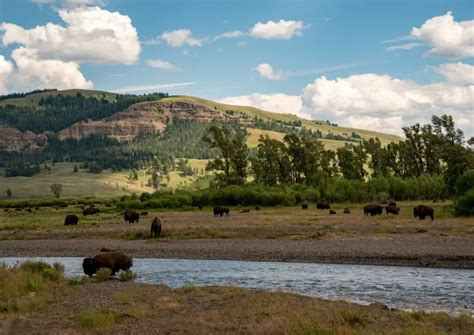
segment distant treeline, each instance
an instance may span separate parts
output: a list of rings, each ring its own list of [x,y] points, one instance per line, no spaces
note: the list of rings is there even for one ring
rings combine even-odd
[[[21,93],[22,92],[8,94],[6,95],[0,95],[0,101],[6,100],[9,99],[22,98],[27,96],[33,94],[48,92],[54,92],[58,90],[56,89],[37,89],[39,90],[34,90],[29,92]]]

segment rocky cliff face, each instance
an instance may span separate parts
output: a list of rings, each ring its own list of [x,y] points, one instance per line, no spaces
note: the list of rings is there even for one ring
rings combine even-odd
[[[35,134],[29,131],[25,132],[22,132],[16,129],[0,125],[0,150],[13,151],[21,151],[27,149],[35,149],[43,147],[47,144],[47,138],[46,134]]]
[[[186,120],[193,120],[197,122],[205,123],[215,120],[228,120],[232,118],[216,110],[187,102],[173,101],[150,101],[132,105],[126,110],[118,113],[108,118],[97,120],[89,120],[76,123],[62,130],[56,134],[60,139],[72,138],[79,139],[87,137],[94,134],[101,134],[122,141],[131,140],[139,135],[146,134],[151,134],[163,132],[170,123],[172,123],[174,117]],[[47,144],[47,135],[54,135],[52,134],[35,134],[31,132],[22,132],[16,129],[0,126],[0,149],[12,151],[20,151],[26,148],[39,148]],[[247,119],[235,118],[235,122],[248,126],[253,124],[253,119]]]
[[[172,121],[175,116],[184,120],[193,120],[197,122],[205,123],[214,120],[223,120],[227,117],[216,110],[186,102],[168,101],[152,101],[139,103],[131,106],[125,111],[116,114],[109,118],[93,121],[79,122],[59,132],[58,137],[62,139],[69,138],[79,139],[94,134],[102,134],[118,140],[130,140],[141,134],[150,134],[162,132]]]

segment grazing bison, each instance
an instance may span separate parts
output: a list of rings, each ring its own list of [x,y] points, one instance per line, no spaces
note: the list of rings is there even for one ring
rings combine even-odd
[[[387,215],[390,214],[398,215],[400,210],[400,208],[395,205],[396,206],[390,205],[389,205],[385,207],[385,210]]]
[[[126,211],[124,214],[124,220],[129,223],[138,223],[139,221],[140,214],[138,212],[132,211]]]
[[[343,213],[346,214],[351,214],[351,213],[350,209],[346,208],[344,208]]]
[[[107,268],[111,270],[113,276],[117,272],[121,270],[125,271],[131,268],[133,264],[132,258],[122,253],[118,252],[103,252],[91,258],[84,258],[83,263],[83,267],[84,273],[90,277],[97,272],[100,268]]]
[[[157,217],[155,217],[152,221],[150,230],[151,232],[151,236],[155,235],[157,237],[160,235],[161,231],[161,220]]]
[[[395,206],[396,207],[397,206],[396,202],[392,200],[393,201],[389,201],[388,206]]]
[[[308,209],[308,203],[307,202],[303,202],[301,205],[301,208],[304,210]]]
[[[77,225],[79,220],[78,216],[76,215],[70,215],[72,214],[65,216],[65,220],[64,224],[65,226],[72,225]]]
[[[144,211],[139,214],[143,216],[148,216],[149,213],[146,211]]]
[[[97,214],[100,213],[100,209],[91,207],[87,208],[86,207],[83,211],[83,214],[84,216]]]
[[[364,207],[364,215],[369,215],[373,216],[377,215],[381,215],[383,211],[383,207],[378,205],[369,204]]]
[[[225,207],[216,206],[213,210],[214,216],[222,216],[220,217],[224,216],[222,215],[229,216],[230,212],[230,209]]]
[[[330,203],[328,201],[324,200],[319,202],[318,202],[316,207],[318,208],[316,209],[330,209]]]
[[[337,214],[336,211],[331,209],[329,212],[330,215],[334,215]]]
[[[432,222],[434,219],[434,209],[431,207],[423,205],[419,205],[414,208],[414,215],[415,219],[417,216],[420,220],[424,220],[426,216],[431,217]]]

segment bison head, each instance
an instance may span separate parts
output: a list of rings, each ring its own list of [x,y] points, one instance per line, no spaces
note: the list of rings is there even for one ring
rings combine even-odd
[[[94,274],[96,273],[97,268],[95,262],[93,258],[84,258],[83,263],[83,269],[84,273],[90,277]]]

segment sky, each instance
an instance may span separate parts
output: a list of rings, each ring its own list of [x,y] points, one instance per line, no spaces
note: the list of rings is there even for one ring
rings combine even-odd
[[[248,105],[281,113],[292,113],[309,119],[326,120],[347,126],[400,134],[403,126],[429,122],[432,115],[451,114],[468,137],[474,136],[474,1],[405,0],[261,1],[83,0],[0,0],[0,94],[44,88],[87,88],[124,93],[147,93],[156,91],[197,96],[233,104]]]

